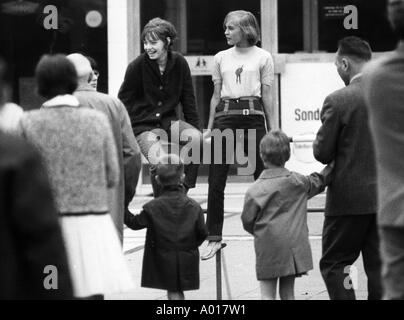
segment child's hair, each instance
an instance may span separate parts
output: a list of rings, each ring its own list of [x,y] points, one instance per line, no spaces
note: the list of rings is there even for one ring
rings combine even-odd
[[[145,26],[142,32],[141,37],[142,41],[148,39],[156,41],[156,40],[160,40],[164,42],[167,49],[169,49],[173,44],[177,37],[177,32],[174,26],[169,22],[160,18],[154,18],[148,22]]]
[[[158,177],[160,182],[163,186],[176,185],[181,184],[184,171],[184,166],[181,160],[177,155],[173,154],[169,154],[161,157],[158,162],[156,169],[156,174]]]
[[[261,140],[260,147],[260,151],[261,157],[264,163],[268,163],[272,164],[276,166],[283,167],[290,158],[290,140],[286,134],[280,130],[272,130]]]
[[[226,24],[231,20],[240,28],[245,38],[251,46],[255,45],[261,40],[260,29],[258,22],[255,16],[250,12],[242,10],[238,10],[236,11],[232,11],[228,13],[224,21],[223,27],[226,28]]]

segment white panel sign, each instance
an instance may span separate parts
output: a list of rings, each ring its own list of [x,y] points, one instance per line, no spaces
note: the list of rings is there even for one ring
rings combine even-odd
[[[190,68],[192,77],[193,76],[210,76],[212,73],[214,60],[214,56],[185,56]]]
[[[335,65],[332,63],[290,63],[286,64],[286,69],[281,78],[281,114],[282,130],[289,136],[299,138],[304,141],[291,144],[292,152],[291,159],[286,165],[288,169],[305,174],[309,174],[314,171],[320,171],[324,166],[313,158],[312,142],[303,140],[313,140],[321,124],[320,113],[325,97],[334,91],[343,87],[344,85],[337,72]]]

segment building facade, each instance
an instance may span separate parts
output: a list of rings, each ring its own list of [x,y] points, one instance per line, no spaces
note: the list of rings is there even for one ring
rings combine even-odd
[[[151,18],[159,16],[172,22],[178,30],[179,38],[174,48],[186,57],[191,68],[200,117],[206,127],[208,119],[210,100],[213,90],[210,74],[213,57],[217,52],[227,48],[223,28],[224,17],[229,11],[241,9],[251,11],[259,20],[262,31],[262,40],[260,46],[272,53],[275,61],[276,82],[273,88],[274,105],[280,127],[290,136],[302,136],[314,134],[320,125],[319,113],[325,96],[343,85],[336,72],[334,60],[338,40],[345,36],[356,35],[368,40],[377,55],[395,48],[396,40],[386,18],[386,0],[169,0],[6,0],[0,0],[0,55],[4,57],[10,66],[10,78],[13,84],[13,99],[27,110],[38,107],[40,100],[35,94],[33,77],[35,65],[43,53],[59,53],[82,52],[95,58],[98,62],[100,74],[100,90],[116,96],[122,82],[127,64],[143,51],[140,35],[142,28]],[[303,142],[293,146],[293,157],[289,165],[293,169],[305,172],[318,169],[319,165],[312,158],[310,143]],[[233,177],[235,181],[245,181],[239,177]],[[206,167],[202,172],[202,177],[206,175]],[[57,11],[56,19],[53,14],[56,7]]]

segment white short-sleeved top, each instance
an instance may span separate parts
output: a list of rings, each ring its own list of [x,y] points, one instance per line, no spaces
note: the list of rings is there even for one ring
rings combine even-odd
[[[221,99],[237,99],[243,97],[261,97],[261,85],[267,85],[271,86],[274,80],[274,64],[273,59],[270,53],[256,46],[245,48],[239,48],[233,47],[227,50],[222,51],[216,54],[214,58],[214,67],[212,77],[214,84],[222,83]]]

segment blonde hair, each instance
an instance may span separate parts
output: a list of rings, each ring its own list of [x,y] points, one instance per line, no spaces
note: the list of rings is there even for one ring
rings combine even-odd
[[[255,45],[261,40],[260,29],[258,22],[255,16],[250,12],[242,10],[233,11],[229,12],[225,18],[223,25],[224,29],[226,28],[226,24],[231,20],[235,21],[236,26],[240,28],[245,38],[251,46]]]

